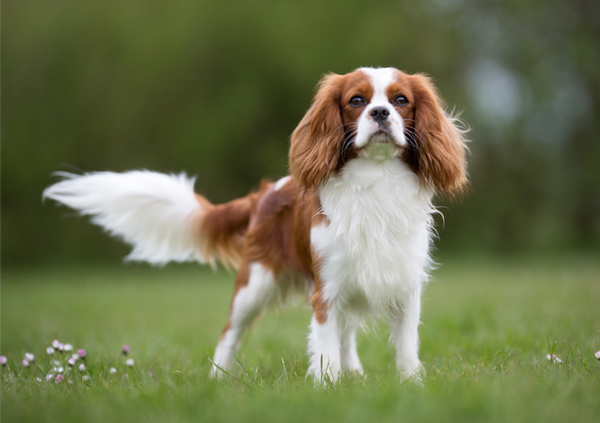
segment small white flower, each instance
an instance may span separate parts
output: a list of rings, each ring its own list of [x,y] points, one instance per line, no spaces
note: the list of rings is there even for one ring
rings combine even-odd
[[[76,359],[72,357],[68,360],[68,365],[70,366],[74,366],[76,363]]]
[[[55,366],[59,366],[60,365],[60,361],[58,360],[52,360],[52,364]]]
[[[133,367],[135,363],[134,360],[135,359],[130,358],[126,360],[126,366],[131,367]]]
[[[73,350],[73,346],[70,344],[64,344],[63,346],[63,350],[67,352],[69,352]]]
[[[63,367],[59,367],[55,370],[59,373],[63,373],[64,372],[64,368]]]
[[[116,368],[112,367],[111,367],[109,371],[111,374],[116,374],[117,372]]]
[[[79,368],[78,368],[80,372],[82,372],[86,371],[86,367],[85,364],[81,363],[79,366]]]
[[[25,367],[29,367],[30,363],[25,359],[22,361],[22,365]]]
[[[562,363],[562,360],[555,354],[547,354],[546,356],[547,360],[553,363]]]
[[[29,363],[33,363],[35,360],[35,359],[34,355],[30,353],[26,353],[25,356],[25,361],[26,359]]]
[[[54,374],[50,373],[48,373],[45,377],[46,380],[48,381],[53,379],[54,378]]]
[[[52,343],[52,347],[57,350],[58,350],[60,345],[62,345],[58,340],[54,340]]]
[[[4,356],[0,356],[0,364],[1,366],[5,366],[7,363],[7,358]]]
[[[39,383],[43,382],[42,381],[41,378],[37,377],[34,379]]]
[[[82,377],[82,381],[86,381],[90,380],[90,376],[88,375],[83,375]]]
[[[47,347],[46,351],[48,355],[53,355],[55,353],[55,349],[54,348],[50,346],[51,347]]]
[[[595,357],[599,360],[600,360],[600,351],[598,351],[595,353]]]

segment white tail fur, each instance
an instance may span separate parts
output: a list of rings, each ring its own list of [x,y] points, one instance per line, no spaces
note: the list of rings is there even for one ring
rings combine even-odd
[[[97,172],[81,175],[59,172],[55,174],[65,179],[45,189],[43,198],[49,198],[77,210],[83,215],[91,215],[93,223],[102,227],[111,235],[119,237],[133,246],[133,250],[125,259],[132,261],[143,261],[156,265],[163,265],[170,261],[183,262],[196,260],[202,263],[206,262],[198,247],[198,229],[204,212],[194,192],[195,178],[188,178],[185,174],[169,175],[144,170],[121,173],[107,172]]]

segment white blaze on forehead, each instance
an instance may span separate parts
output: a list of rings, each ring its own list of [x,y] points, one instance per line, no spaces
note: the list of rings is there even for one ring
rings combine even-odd
[[[374,89],[374,93],[370,103],[372,105],[378,105],[387,104],[389,100],[386,93],[387,88],[394,80],[394,75],[397,69],[391,68],[360,68],[369,78]]]

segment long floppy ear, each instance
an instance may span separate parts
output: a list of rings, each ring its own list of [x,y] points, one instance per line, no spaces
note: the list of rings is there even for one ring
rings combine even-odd
[[[429,77],[418,74],[411,77],[412,90],[415,96],[415,133],[411,140],[414,144],[413,158],[412,163],[417,174],[438,190],[451,196],[461,194],[467,185],[465,153],[467,149],[465,135],[467,130],[461,127],[461,122],[451,115],[447,114],[434,86]]]
[[[340,100],[344,79],[342,75],[328,74],[320,81],[318,91],[311,106],[295,130],[292,135],[289,156],[289,166],[291,175],[302,188],[307,189],[318,187],[322,182],[326,180],[337,167],[343,145],[344,135],[340,107]]]

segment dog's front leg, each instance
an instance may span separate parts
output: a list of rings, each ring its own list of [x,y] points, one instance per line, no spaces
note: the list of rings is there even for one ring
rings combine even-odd
[[[402,380],[411,379],[417,382],[421,382],[421,377],[424,373],[424,369],[418,357],[419,343],[418,328],[420,321],[420,311],[421,307],[420,290],[419,289],[407,296],[397,307],[390,311],[390,321],[391,331],[390,340],[396,348],[396,363],[397,369]]]
[[[310,358],[308,371],[307,374],[313,377],[316,383],[336,382],[340,376],[341,368],[341,355],[340,357],[341,343],[340,330],[337,317],[332,313],[328,313],[326,320],[322,320],[316,313],[311,320],[308,348]]]
[[[354,372],[359,374],[363,374],[363,368],[357,351],[356,336],[356,332],[362,320],[361,315],[351,314],[346,314],[340,319],[341,331],[340,330],[341,336],[340,343],[341,349],[340,353],[341,359],[341,363],[343,371]]]

